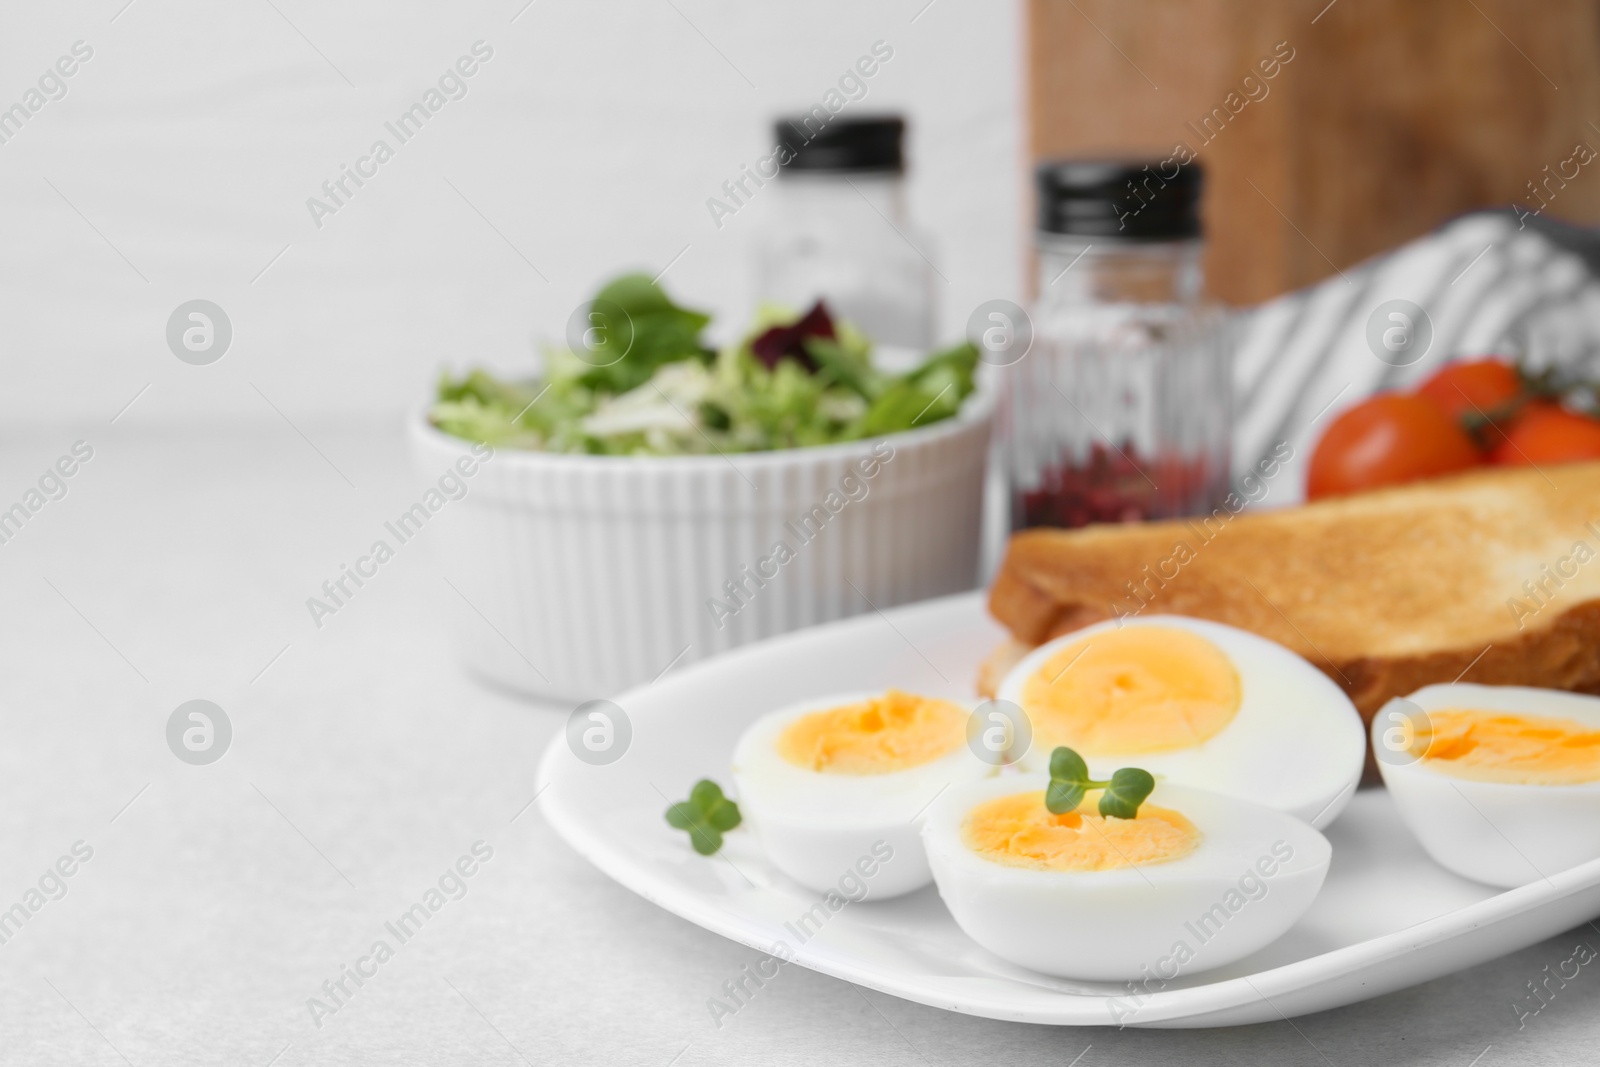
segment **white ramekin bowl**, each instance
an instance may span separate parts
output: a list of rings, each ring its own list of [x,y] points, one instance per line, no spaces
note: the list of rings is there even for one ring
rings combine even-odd
[[[761,638],[867,611],[969,589],[978,579],[983,486],[993,405],[991,393],[980,388],[951,420],[877,440],[774,452],[680,457],[609,457],[496,449],[489,459],[456,467],[474,446],[437,430],[419,413],[410,433],[417,470],[431,484],[449,471],[476,465],[463,496],[440,507],[427,524],[447,578],[467,604],[449,613],[466,667],[488,680],[540,697],[587,701],[653,680],[666,670]]]

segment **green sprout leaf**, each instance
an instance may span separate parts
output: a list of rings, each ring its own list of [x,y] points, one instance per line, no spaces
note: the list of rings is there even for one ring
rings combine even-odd
[[[723,833],[739,826],[742,820],[737,804],[725,797],[720,786],[708,779],[701,779],[692,789],[688,799],[671,805],[665,812],[666,822],[674,828],[688,832],[692,846],[697,853],[709,856],[718,851],[723,844]]]
[[[1064,814],[1075,810],[1081,802],[1088,788],[1095,784],[1091,781],[1086,763],[1078,753],[1064,746],[1055,749],[1052,754],[1049,767],[1051,780],[1046,795],[1046,807],[1054,814]]]
[[[1135,819],[1139,807],[1148,797],[1155,787],[1154,777],[1146,771],[1138,768],[1122,768],[1115,772],[1099,801],[1099,811],[1103,816],[1124,819]]]
[[[1086,784],[1091,780],[1086,762],[1075,750],[1063,746],[1055,749],[1052,753],[1049,765],[1049,772],[1052,779],[1059,779]]]
[[[1076,810],[1089,789],[1103,789],[1098,805],[1101,816],[1128,819],[1135,818],[1139,807],[1155,788],[1154,778],[1146,771],[1136,768],[1124,768],[1115,772],[1110,780],[1103,781],[1091,779],[1086,762],[1078,753],[1063,745],[1052,752],[1049,766],[1050,782],[1046,792],[1046,807],[1053,814],[1063,814]]]

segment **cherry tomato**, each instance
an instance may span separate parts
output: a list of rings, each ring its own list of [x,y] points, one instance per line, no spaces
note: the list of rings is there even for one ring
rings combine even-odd
[[[1572,412],[1550,402],[1536,402],[1525,409],[1506,431],[1504,440],[1491,451],[1490,463],[1505,465],[1554,464],[1600,458],[1600,420]]]
[[[1481,360],[1459,361],[1444,366],[1417,388],[1417,394],[1427,397],[1453,417],[1489,412],[1517,398],[1521,391],[1521,382],[1515,367],[1498,359],[1490,358]]]
[[[1445,410],[1424,396],[1392,394],[1378,394],[1344,412],[1331,424],[1316,447],[1309,464],[1307,498],[1315,499],[1412,481],[1471,468],[1481,463],[1482,455],[1468,433]]]

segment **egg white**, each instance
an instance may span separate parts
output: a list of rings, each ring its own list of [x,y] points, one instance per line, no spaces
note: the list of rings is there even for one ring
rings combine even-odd
[[[1263,948],[1292,928],[1320,891],[1332,856],[1328,840],[1303,822],[1271,808],[1192,788],[1159,784],[1147,803],[1178,811],[1192,822],[1203,837],[1194,852],[1173,861],[1105,871],[1046,871],[1002,865],[970,851],[961,837],[966,814],[985,800],[1047,787],[1046,775],[1007,775],[947,790],[929,809],[922,833],[938,891],[958,924],[976,943],[1003,959],[1038,972],[1071,979],[1115,981],[1154,978],[1165,980],[1222,966]],[[1175,951],[1181,941],[1190,953]]]
[[[1547,689],[1453,684],[1429,686],[1386,704],[1373,719],[1372,734],[1380,772],[1406,826],[1435,861],[1448,870],[1474,881],[1508,888],[1534,882],[1600,856],[1600,782],[1555,785],[1495,783],[1459,778],[1435,769],[1424,759],[1395,761],[1387,757],[1409,745],[1407,702],[1427,713],[1449,709],[1485,711],[1570,719],[1600,730],[1600,698]]]
[[[1241,704],[1235,717],[1211,739],[1187,748],[1122,756],[1085,755],[1092,773],[1103,778],[1121,766],[1139,766],[1163,781],[1200,788],[1253,801],[1293,815],[1320,829],[1331,824],[1346,806],[1360,778],[1365,755],[1365,729],[1358,712],[1340,687],[1305,659],[1279,644],[1232,626],[1181,616],[1150,616],[1132,620],[1112,620],[1077,630],[1040,646],[1021,660],[1004,678],[997,696],[1027,709],[1022,697],[1027,681],[1061,649],[1122,627],[1153,626],[1190,631],[1212,642],[1235,667],[1241,682]],[[1047,770],[1050,751],[1036,739],[1018,762],[1027,771]]]
[[[990,776],[994,770],[963,744],[950,754],[920,766],[881,774],[821,773],[792,764],[778,752],[777,739],[790,724],[803,716],[880,696],[881,692],[843,694],[806,701],[763,716],[742,734],[733,753],[732,772],[741,811],[754,830],[772,864],[797,882],[816,891],[829,890],[864,857],[882,856],[884,844],[893,852],[870,879],[871,899],[883,899],[914,891],[932,881],[919,831],[920,819],[931,801],[948,788]]]

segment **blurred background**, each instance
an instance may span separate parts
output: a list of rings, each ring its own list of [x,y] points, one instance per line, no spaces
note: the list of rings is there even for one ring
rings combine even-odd
[[[1562,0],[1533,7],[1500,0],[1423,0],[1398,6],[1369,0],[1312,0],[1264,6],[1233,0],[1207,0],[1168,10],[1160,5],[1037,0],[1027,5],[1032,151],[1042,157],[1109,149],[1167,156],[1174,142],[1190,144],[1207,166],[1208,275],[1214,295],[1233,304],[1252,304],[1328,277],[1475,209],[1540,204],[1541,182],[1581,144],[1600,145],[1600,66],[1594,61],[1600,11],[1592,2]],[[1600,221],[1600,182],[1570,180],[1582,167],[1569,165],[1549,213],[1578,223]],[[1267,78],[1258,61],[1276,58],[1283,68]]]
[[[1509,207],[1586,139],[1599,144],[1600,76],[1592,57],[1600,20],[1594,3],[1426,0],[1397,7],[1366,0],[1259,5],[1223,0],[1172,6],[1092,0],[991,4],[941,0],[867,5],[829,2],[759,8],[716,0],[317,5],[263,0],[237,9],[180,0],[30,5],[12,12],[0,48],[9,106],[79,40],[94,53],[52,99],[1,144],[0,299],[11,372],[0,406],[7,425],[113,414],[147,383],[158,383],[125,417],[136,423],[275,417],[248,381],[293,417],[391,416],[413,407],[441,363],[470,360],[515,366],[616,268],[665,269],[670,290],[732,322],[750,307],[749,246],[762,203],[717,221],[706,201],[768,150],[773,117],[814,105],[876,41],[893,50],[852,110],[907,115],[910,207],[942,276],[936,293],[940,334],[955,337],[978,302],[1028,296],[1031,159],[1089,152],[1167,153],[1186,141],[1209,167],[1207,279],[1218,298],[1246,305],[1321,279],[1476,207]],[[494,58],[336,214],[315,220],[306,205],[480,39]],[[169,359],[161,329],[170,308],[197,296],[224,306],[236,326],[237,349],[204,379]],[[1563,187],[1547,214],[1588,222],[1600,215],[1600,182],[1576,180]],[[1242,80],[1283,41],[1294,58],[1254,96]],[[1206,125],[1232,92],[1247,105]]]
[[[0,146],[0,308],[10,372],[0,409],[5,424],[109,418],[149,382],[153,388],[118,421],[156,426],[195,421],[278,420],[254,385],[293,419],[397,418],[422,406],[441,365],[471,362],[527,371],[536,339],[559,340],[570,313],[618,270],[667,271],[661,282],[681,301],[742,324],[754,302],[748,260],[755,210],[715,220],[706,202],[772,148],[773,117],[817,104],[877,41],[893,50],[850,109],[909,115],[910,205],[940,262],[940,331],[957,338],[972,307],[990,297],[1021,297],[1027,231],[1024,12],[1018,6],[920,0],[876,5],[830,2],[772,7],[699,0],[574,4],[560,0],[322,5],[262,0],[239,9],[183,0],[31,5],[10,14],[0,50],[8,106],[78,40],[93,48],[66,88]],[[207,373],[177,363],[163,341],[167,315],[192,297],[220,304],[235,325],[234,349]],[[494,52],[452,100],[403,146],[385,130],[480,40]],[[396,155],[319,227],[306,203],[384,137]]]

